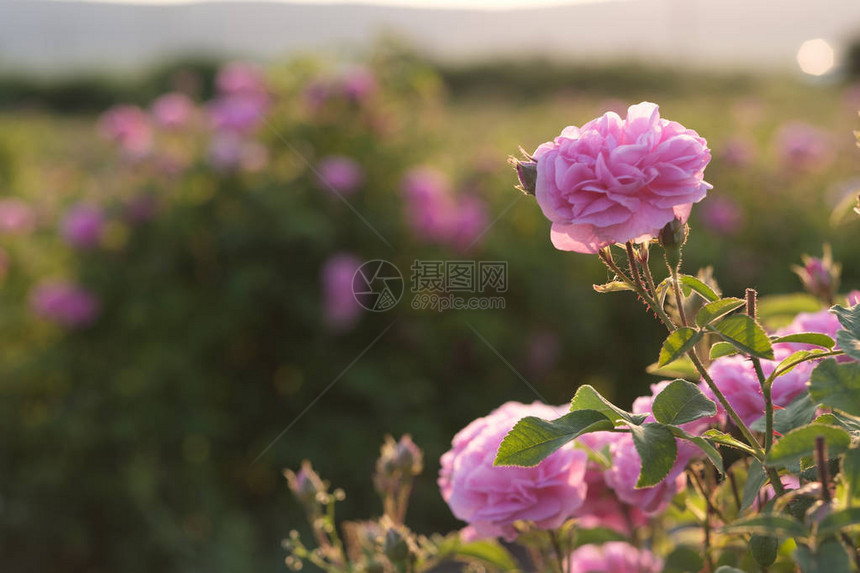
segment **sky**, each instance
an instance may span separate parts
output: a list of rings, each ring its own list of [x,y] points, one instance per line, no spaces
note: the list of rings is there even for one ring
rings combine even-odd
[[[365,4],[423,8],[464,9],[486,9],[490,10],[541,7],[599,2],[608,0],[261,0],[268,1],[310,4]],[[184,4],[220,0],[89,0],[87,1],[134,4]],[[234,1],[261,1],[259,0],[230,0]]]

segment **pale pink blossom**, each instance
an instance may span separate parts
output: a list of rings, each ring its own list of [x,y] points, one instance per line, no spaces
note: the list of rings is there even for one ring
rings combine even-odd
[[[195,112],[195,106],[193,102],[187,95],[177,92],[172,92],[161,96],[154,101],[151,107],[152,116],[156,124],[165,129],[180,129],[186,127],[191,121]]]
[[[639,549],[625,542],[607,542],[601,545],[584,545],[576,549],[570,556],[570,573],[659,573],[663,568],[663,560],[647,550]]]
[[[791,122],[784,125],[775,135],[775,141],[780,159],[784,168],[792,172],[807,171],[820,171],[828,167],[835,158],[835,150],[833,144],[832,136],[824,130],[815,126],[799,122]]]
[[[699,218],[704,228],[716,234],[728,236],[736,234],[740,229],[744,220],[744,216],[742,211],[736,202],[731,198],[723,196],[724,197],[714,197],[703,203],[699,209]]]
[[[118,105],[105,112],[99,120],[99,130],[103,136],[119,145],[127,155],[133,158],[140,158],[149,153],[152,147],[153,139],[152,129],[149,116],[137,106],[127,105]]]
[[[32,207],[26,202],[20,199],[14,198],[5,198],[0,200],[0,233],[11,235],[21,235],[30,233],[35,228],[36,222],[36,214]]]
[[[657,236],[661,228],[674,219],[687,220],[693,203],[702,200],[711,186],[703,180],[704,170],[710,160],[710,153],[705,140],[676,122],[660,119],[657,105],[645,102],[629,107],[626,120],[611,111],[579,128],[571,126],[564,129],[559,137],[538,147],[534,154],[537,164],[536,198],[544,214],[552,223],[551,238],[557,249],[595,254],[602,247],[627,241],[642,242]]]

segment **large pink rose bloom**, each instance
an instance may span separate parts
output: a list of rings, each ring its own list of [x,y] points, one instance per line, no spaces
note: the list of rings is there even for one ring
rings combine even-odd
[[[608,542],[601,545],[584,545],[575,550],[570,557],[570,573],[659,573],[663,567],[662,560],[647,550],[639,549],[625,542]]]
[[[735,355],[716,359],[709,367],[709,374],[743,422],[748,425],[753,423],[765,414],[765,404],[760,384],[751,361],[743,356]],[[815,366],[814,362],[803,362],[789,372],[776,378],[772,387],[772,402],[778,407],[786,407],[806,389],[806,385]],[[792,345],[778,344],[774,347],[775,360],[761,360],[762,371],[766,377],[770,375],[781,360],[787,357],[793,352]],[[704,393],[717,403],[718,412],[725,411],[708,388],[703,387]]]
[[[534,154],[537,164],[536,198],[545,216],[552,221],[551,238],[555,247],[562,250],[593,254],[605,246],[628,241],[642,242],[655,237],[663,226],[676,218],[686,223],[692,204],[703,199],[711,186],[703,180],[703,172],[711,157],[705,140],[676,122],[660,119],[657,104],[643,102],[628,109],[627,118],[622,120],[615,112],[609,112],[579,128],[572,126],[565,128],[559,137],[538,147]]]
[[[566,412],[566,407],[552,407],[536,402],[530,405],[510,401],[484,417],[476,419],[454,437],[451,450],[442,456],[440,475],[438,482],[442,495],[456,517],[470,524],[474,533],[482,537],[503,537],[511,541],[518,536],[513,523],[527,520],[542,529],[553,529],[560,526],[582,505],[587,489],[584,479],[588,455],[570,444],[552,454],[536,467],[499,467],[492,465],[501,441],[518,420],[529,415],[548,419],[557,418]]]
[[[671,501],[686,485],[685,467],[689,459],[679,458],[666,478],[655,486],[642,488],[636,487],[641,471],[641,459],[630,436],[626,433],[610,446],[612,465],[604,474],[605,484],[612,489],[621,501],[637,508],[648,515],[655,515],[664,511]]]

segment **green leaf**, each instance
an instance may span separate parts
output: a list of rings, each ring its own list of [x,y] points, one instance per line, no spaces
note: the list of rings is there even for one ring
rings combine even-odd
[[[647,373],[664,378],[681,378],[692,381],[698,381],[701,376],[691,360],[687,355],[683,355],[678,359],[662,367],[656,362],[653,363],[646,368]]]
[[[650,423],[640,426],[630,426],[634,444],[642,462],[642,467],[636,488],[650,487],[656,485],[668,475],[674,465],[677,454],[677,446],[675,438],[670,430],[662,424],[654,423]]]
[[[804,392],[783,409],[774,411],[774,430],[780,434],[786,434],[790,431],[810,423],[813,419],[817,406],[810,398],[808,392]],[[766,421],[763,416],[751,424],[750,428],[756,431],[764,432],[766,427]]]
[[[825,359],[812,372],[810,383],[810,393],[813,400],[831,408],[838,409],[855,416],[860,415],[860,363],[849,363],[839,364],[833,359]]]
[[[633,414],[623,410],[614,405],[601,395],[591,385],[584,385],[579,387],[571,402],[571,412],[579,410],[594,410],[602,414],[615,424],[622,422],[636,425],[640,424],[647,418],[647,414]]]
[[[702,437],[693,435],[676,426],[666,426],[675,437],[686,440],[696,445],[711,461],[721,475],[725,473],[722,457],[719,452],[712,444]]]
[[[712,361],[721,357],[735,354],[739,351],[732,344],[722,341],[718,341],[712,345],[709,356]]]
[[[501,571],[508,572],[516,571],[520,570],[516,560],[512,554],[498,542],[494,540],[480,540],[460,545],[456,550],[454,555],[469,560],[478,560],[496,567]]]
[[[664,424],[679,425],[705,417],[715,415],[717,411],[716,404],[712,401],[695,385],[685,380],[678,379],[673,381],[662,390],[654,399],[652,405],[652,411],[656,420]]]
[[[826,351],[819,349],[814,350],[800,350],[793,353],[782,360],[776,367],[777,377],[786,374],[802,363],[809,360],[812,357],[818,355]]]
[[[856,338],[860,338],[860,305],[856,305],[847,308],[840,305],[835,305],[829,310],[837,316],[840,323],[845,330],[850,332],[855,335]]]
[[[610,430],[614,427],[612,422],[600,412],[593,410],[577,410],[550,422],[536,417],[527,417],[520,420],[501,442],[493,465],[500,466],[535,466],[548,456],[569,442],[581,435],[590,432]]]
[[[738,440],[729,434],[716,429],[710,429],[704,432],[702,436],[718,444],[723,445],[737,449],[751,455],[756,452],[748,445]]]
[[[818,298],[808,294],[792,294],[790,295],[772,295],[759,298],[757,305],[757,317],[770,331],[790,324],[795,316],[802,312],[816,312],[822,309],[822,305]]]
[[[825,517],[819,524],[817,533],[820,538],[835,534],[847,527],[860,525],[860,507],[852,507],[836,511]]]
[[[704,305],[699,311],[696,316],[696,324],[702,327],[713,322],[719,318],[747,304],[744,300],[737,298],[724,298]]]
[[[724,340],[732,344],[746,354],[760,358],[773,359],[773,350],[769,339],[765,331],[748,315],[736,314],[708,327],[719,334]]]
[[[852,333],[845,330],[839,330],[836,335],[839,347],[845,354],[855,360],[860,360],[860,339]]]
[[[802,573],[850,573],[852,569],[850,559],[843,547],[837,540],[831,539],[822,543],[814,552],[809,546],[799,545],[795,553],[795,559],[799,568]]]
[[[825,334],[809,332],[804,332],[777,337],[771,341],[774,343],[798,343],[809,344],[829,349],[832,349],[834,345],[834,340]]]
[[[842,457],[840,478],[845,487],[846,504],[850,505],[852,501],[860,497],[860,447],[854,447],[847,450]]]
[[[680,274],[679,277],[679,282],[687,289],[694,291],[707,301],[712,302],[719,300],[719,296],[713,291],[713,289],[697,278],[689,275]]]
[[[626,291],[633,291],[634,289],[624,282],[620,281],[612,281],[607,283],[598,285],[594,283],[593,288],[596,292],[601,293],[619,292]]]
[[[742,511],[751,506],[756,500],[761,489],[768,480],[764,467],[758,461],[753,460],[748,471],[742,498]]]
[[[681,327],[668,336],[661,349],[658,362],[658,366],[664,366],[674,361],[684,355],[696,345],[701,340],[703,333],[688,327]]]
[[[809,533],[806,528],[802,523],[784,515],[762,513],[748,518],[737,520],[725,526],[721,530],[722,533],[731,534],[757,534],[762,535],[777,534],[781,534],[793,537],[806,537]]]
[[[798,463],[804,458],[812,457],[815,447],[815,440],[819,435],[825,438],[829,458],[834,458],[849,448],[851,440],[850,435],[844,430],[838,427],[819,424],[811,424],[790,431],[775,443],[765,459],[767,466],[782,467]]]
[[[681,545],[676,547],[666,558],[664,567],[661,573],[678,573],[699,572],[704,566],[703,555],[700,547],[694,547]]]

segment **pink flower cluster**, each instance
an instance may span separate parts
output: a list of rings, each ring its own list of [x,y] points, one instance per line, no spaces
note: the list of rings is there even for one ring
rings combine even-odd
[[[407,173],[402,182],[402,189],[405,201],[406,218],[414,234],[422,241],[443,244],[459,250],[466,250],[479,240],[489,222],[485,203],[477,196],[471,195],[455,196],[449,180],[441,173],[432,168],[422,167],[413,169]]]
[[[637,548],[625,542],[608,542],[601,545],[584,545],[576,549],[570,556],[570,573],[659,573],[663,568],[663,561],[648,550]]]
[[[153,143],[153,131],[149,116],[140,107],[129,105],[120,105],[112,108],[102,115],[99,122],[99,130],[104,137],[118,144],[125,154],[132,159],[139,159],[149,154]]]
[[[442,456],[438,482],[442,495],[456,517],[469,523],[479,537],[503,537],[511,541],[518,536],[514,524],[519,521],[529,521],[543,529],[553,529],[565,522],[584,502],[587,488],[583,481],[588,461],[586,453],[571,446],[562,448],[548,457],[538,466],[529,468],[513,467],[498,467],[493,465],[496,452],[503,438],[521,418],[528,416],[555,418],[564,413],[565,408],[556,408],[538,403],[528,405],[510,401],[484,417],[476,419],[454,437],[451,450]]]
[[[78,328],[86,326],[92,323],[98,315],[100,305],[95,297],[91,293],[79,286],[68,282],[54,282],[50,281],[41,283],[34,288],[30,296],[30,304],[33,311],[39,317],[69,328]]]
[[[552,222],[551,239],[559,250],[593,253],[606,246],[629,241],[642,242],[657,236],[661,228],[674,219],[687,220],[693,203],[702,200],[711,186],[703,180],[704,170],[711,158],[706,141],[678,123],[660,118],[657,105],[645,102],[629,107],[626,120],[611,111],[579,128],[570,125],[555,140],[541,145],[533,154],[537,163],[536,198],[544,214]]]
[[[15,198],[5,198],[0,201],[0,233],[11,235],[23,235],[32,232],[36,225],[36,216],[35,212],[31,206],[23,200]]]
[[[832,139],[829,133],[815,126],[799,122],[792,122],[784,125],[775,135],[775,145],[783,167],[793,172],[806,171],[819,171],[828,167],[835,160],[835,151]]]

